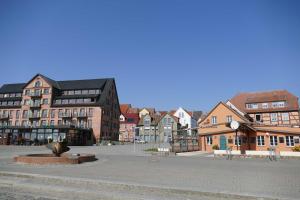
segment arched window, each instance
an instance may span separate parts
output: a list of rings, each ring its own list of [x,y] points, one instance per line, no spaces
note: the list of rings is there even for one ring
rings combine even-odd
[[[41,87],[41,82],[40,81],[36,81],[35,83],[35,87]]]

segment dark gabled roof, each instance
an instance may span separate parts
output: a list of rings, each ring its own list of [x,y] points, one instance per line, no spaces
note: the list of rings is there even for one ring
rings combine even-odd
[[[23,87],[27,84],[25,83],[19,83],[17,84],[4,84],[0,89],[0,93],[14,93],[18,92],[22,93],[23,89]]]
[[[32,78],[25,84],[24,84],[23,88],[24,88],[33,80],[38,76],[42,77],[46,82],[55,88],[60,89],[60,88],[57,82],[56,81],[49,78],[43,75],[38,73],[39,74],[37,74]]]
[[[62,90],[67,90],[86,89],[103,89],[107,80],[113,80],[112,78],[102,79],[98,79],[78,80],[58,81],[53,80],[41,74],[36,74],[31,80],[26,83],[10,84],[4,84],[0,89],[0,93],[9,93],[22,92],[24,87],[26,87],[28,83],[38,76],[41,76],[47,82],[55,88]]]
[[[61,81],[57,81],[59,85],[61,90],[86,89],[103,89],[104,86],[107,80],[110,80],[108,79],[91,79],[87,80],[79,80]]]
[[[54,87],[58,89],[60,89],[60,85],[57,83],[58,82],[45,76],[41,74],[37,74],[34,78],[39,75],[40,76],[44,79],[47,81],[45,82],[47,82]]]
[[[274,91],[256,92],[239,93],[232,98],[231,97],[230,102],[240,110],[245,113],[252,113],[265,112],[286,111],[298,111],[299,109],[298,97],[294,95],[286,90],[272,90]],[[246,104],[253,103],[264,103],[275,102],[277,101],[284,101],[286,102],[286,106],[282,108],[283,107],[275,107],[277,108],[270,107],[266,109],[261,108],[255,109],[248,109],[246,108]]]

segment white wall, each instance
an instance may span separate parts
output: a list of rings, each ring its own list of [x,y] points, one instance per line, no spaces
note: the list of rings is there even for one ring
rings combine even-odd
[[[174,112],[174,116],[179,118],[179,122],[181,125],[182,126],[188,125],[188,128],[195,128],[197,125],[196,119],[195,121],[183,108],[179,107],[175,113]],[[189,129],[188,134],[190,134],[193,132],[190,130]],[[183,117],[182,115],[183,113]]]

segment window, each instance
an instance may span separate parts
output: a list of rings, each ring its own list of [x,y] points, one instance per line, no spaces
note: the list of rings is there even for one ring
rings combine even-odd
[[[88,113],[88,114],[91,118],[93,115],[93,108],[89,108]]]
[[[92,128],[92,120],[89,119],[88,122],[88,128]]]
[[[133,123],[134,121],[134,119],[132,118],[128,118],[127,121],[129,123]]]
[[[229,115],[227,117],[226,115],[226,120],[229,124],[232,120],[232,117],[233,116]]]
[[[49,94],[49,89],[48,88],[43,90],[43,94]]]
[[[91,101],[91,99],[89,98],[85,98],[84,101],[84,103],[90,103]]]
[[[293,147],[294,145],[294,136],[286,136],[286,146]]]
[[[25,95],[28,96],[30,94],[30,90],[26,89],[25,91]]]
[[[61,109],[59,109],[58,115],[59,117],[63,117],[63,110]]]
[[[146,118],[145,120],[144,118],[144,125],[146,126],[150,126],[150,122],[151,124],[150,119]]]
[[[26,99],[24,101],[24,105],[29,105],[30,104],[30,100]]]
[[[285,107],[285,102],[284,101],[281,101],[277,102],[272,102],[272,107],[275,108],[281,107]]]
[[[82,104],[83,103],[83,99],[77,99],[76,102],[78,104]]]
[[[262,107],[263,109],[267,109],[268,107],[268,103],[262,103]]]
[[[10,97],[15,97],[17,95],[14,93],[10,93]]]
[[[234,142],[235,145],[240,146],[242,142],[241,139],[240,135],[239,137],[238,135],[236,139],[236,136]]]
[[[20,126],[20,121],[18,120],[15,121],[15,126]]]
[[[69,99],[69,104],[75,104],[76,103],[76,99]]]
[[[62,125],[62,120],[58,120],[58,125]]]
[[[82,90],[82,94],[86,95],[87,93],[88,95],[88,90]]]
[[[48,99],[43,99],[43,103],[44,105],[48,105],[49,101]]]
[[[55,100],[55,104],[61,105],[59,104],[61,104],[61,100],[60,99],[56,99],[58,100]]]
[[[282,113],[282,121],[289,121],[289,113]]]
[[[80,95],[81,94],[81,90],[75,90],[75,95]]]
[[[213,124],[217,124],[217,117],[216,116],[212,116],[212,121],[211,119],[212,123]]]
[[[255,115],[255,119],[257,122],[261,122],[262,121],[261,114],[257,114]]]
[[[50,126],[54,126],[55,124],[54,120],[51,120],[50,122]]]
[[[265,145],[264,136],[257,136],[257,145],[260,146],[264,146]]]
[[[17,110],[16,113],[16,118],[18,119],[20,116],[20,110]]]
[[[68,104],[68,99],[63,99],[62,102],[62,104]]]
[[[35,83],[35,87],[41,87],[41,81],[36,81]]]
[[[270,145],[273,146],[277,146],[278,144],[278,140],[277,136],[270,136]]]
[[[273,122],[277,122],[278,118],[277,117],[277,113],[271,113],[271,121]]]
[[[55,118],[55,110],[51,110],[51,115],[50,113],[51,117],[51,118]]]
[[[258,104],[254,103],[250,103],[252,104],[246,104],[246,108],[249,109],[258,109]]]
[[[42,110],[42,118],[46,118],[48,113],[48,110]]]
[[[284,143],[284,137],[279,137],[279,143]]]
[[[28,110],[24,110],[23,113],[23,118],[28,118]]]
[[[207,145],[212,145],[213,144],[213,140],[212,136],[207,136],[206,139]]]
[[[91,94],[96,94],[96,91],[94,90],[89,90],[88,93]]]
[[[46,120],[42,120],[41,123],[42,126],[47,126],[47,121]]]

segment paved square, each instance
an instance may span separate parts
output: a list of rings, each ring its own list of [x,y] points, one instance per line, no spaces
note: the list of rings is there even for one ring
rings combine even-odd
[[[113,199],[110,195],[114,194],[115,199],[199,199],[200,194],[202,199],[219,199],[220,197],[211,194],[232,194],[245,196],[260,197],[276,199],[300,199],[300,179],[299,170],[300,160],[295,159],[281,160],[276,162],[272,162],[267,159],[236,159],[231,161],[221,158],[214,159],[201,154],[197,156],[189,157],[180,157],[172,155],[168,157],[153,155],[143,152],[145,145],[137,145],[134,152],[134,145],[119,145],[115,146],[71,147],[71,152],[82,153],[95,153],[98,160],[94,162],[77,165],[53,165],[45,166],[17,164],[12,161],[12,157],[19,154],[36,153],[45,153],[50,151],[43,147],[9,146],[0,146],[0,172],[21,173],[37,175],[43,176],[33,179],[26,178],[23,185],[34,185],[36,181],[43,177],[58,177],[67,180],[70,178],[75,182],[82,181],[96,181],[87,185],[100,184],[102,188],[111,188],[111,193],[103,192],[102,198]],[[10,189],[7,185],[11,184],[15,186],[15,193],[20,194],[16,191],[34,191],[32,187],[24,188],[17,186],[19,176],[14,175],[15,179],[9,183],[2,175],[0,187],[2,186],[1,194]],[[64,182],[57,181],[57,187],[77,189],[81,187],[71,184],[69,186]],[[48,196],[40,196],[37,195],[33,197],[50,198],[60,198],[48,194]],[[134,193],[127,192],[125,186],[132,190],[131,186],[136,189]],[[172,192],[161,191],[157,188],[171,189]],[[98,195],[91,192],[89,198],[92,199]],[[222,198],[234,199],[235,197],[223,195]],[[39,185],[40,190],[43,185],[48,185],[47,181]],[[59,189],[48,188],[48,191],[54,189],[58,195]],[[175,194],[178,189],[182,193]],[[110,187],[102,184],[111,184]],[[141,186],[137,190],[135,186]],[[6,190],[2,188],[6,185]],[[205,196],[206,192],[210,194]],[[49,178],[49,186],[51,182]],[[246,199],[250,198],[242,197]]]

